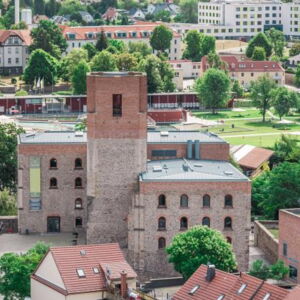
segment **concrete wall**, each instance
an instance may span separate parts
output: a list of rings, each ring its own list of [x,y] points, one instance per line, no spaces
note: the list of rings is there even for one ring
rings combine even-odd
[[[278,257],[278,240],[274,238],[274,237],[268,229],[278,229],[278,221],[255,221],[254,224],[254,244],[264,252],[269,262],[273,264],[277,261]]]

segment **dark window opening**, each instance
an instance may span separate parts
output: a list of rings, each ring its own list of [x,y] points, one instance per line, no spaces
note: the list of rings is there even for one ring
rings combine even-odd
[[[56,169],[57,167],[57,160],[54,158],[53,157],[50,161],[50,168],[52,169]]]
[[[298,272],[297,268],[294,267],[290,265],[289,268],[289,277],[292,279],[297,279]]]
[[[232,219],[230,217],[226,217],[224,221],[224,228],[227,229],[232,229]]]
[[[184,230],[188,229],[188,219],[186,217],[182,217],[180,220],[180,230]]]
[[[152,150],[152,157],[176,157],[177,155],[177,151],[175,150]]]
[[[158,239],[158,249],[164,249],[166,246],[166,242],[165,238],[161,237]]]
[[[79,177],[78,176],[75,180],[75,188],[82,188],[82,179]]]
[[[75,226],[78,227],[82,227],[82,218],[80,217],[76,217],[75,222]]]
[[[51,178],[50,181],[50,188],[57,188],[57,179],[55,178]]]
[[[81,198],[77,198],[75,201],[75,209],[82,209],[82,199]]]
[[[226,237],[227,242],[230,244],[232,244],[232,238],[230,237]]]
[[[207,226],[210,227],[210,218],[208,217],[204,217],[202,220],[202,224],[203,226]]]
[[[158,201],[158,207],[166,207],[166,196],[162,194],[160,196],[159,194]]]
[[[158,230],[166,230],[166,219],[164,217],[160,217],[158,221]]]
[[[185,195],[181,195],[180,200],[180,207],[188,207],[188,196],[184,194]]]
[[[118,117],[118,116],[122,116],[122,95],[120,94],[114,94],[113,97],[113,116]]]
[[[47,232],[60,232],[60,217],[48,217],[47,220]]]
[[[203,196],[203,207],[210,207],[210,196],[206,194],[206,195]]]
[[[232,197],[231,195],[226,195],[225,198],[225,202],[224,200],[225,207],[232,207],[233,206],[233,202]]]
[[[80,158],[76,158],[75,161],[75,169],[81,169],[82,167],[82,160]]]
[[[286,256],[287,256],[287,249],[288,247],[286,243],[283,243],[283,255]]]

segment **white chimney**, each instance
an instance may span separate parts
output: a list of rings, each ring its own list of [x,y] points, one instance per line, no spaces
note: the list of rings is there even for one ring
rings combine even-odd
[[[20,21],[20,4],[19,0],[15,0],[15,24],[18,24]]]

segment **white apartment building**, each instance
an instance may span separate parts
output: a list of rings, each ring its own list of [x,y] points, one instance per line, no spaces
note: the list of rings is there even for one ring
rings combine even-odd
[[[67,41],[68,47],[66,51],[68,53],[73,49],[82,47],[84,44],[89,43],[96,44],[99,35],[103,30],[106,35],[108,39],[119,39],[127,43],[132,42],[143,41],[149,44],[150,42],[150,37],[154,29],[158,24],[153,23],[153,24],[140,25],[114,26],[89,26],[75,27],[63,26],[63,34]],[[182,58],[181,35],[174,30],[173,31],[173,38],[171,41],[171,46],[169,50],[169,60],[176,60]]]
[[[268,30],[273,27],[283,31],[287,38],[300,39],[300,0],[295,0],[291,3],[283,3],[277,0],[248,0],[244,1],[238,0],[214,0],[210,2],[199,2],[198,7],[198,24],[187,24],[177,23],[171,24],[171,28],[184,36],[190,29],[195,29],[202,33],[215,36],[218,39],[243,39],[247,40],[254,36],[259,32],[263,32]]]
[[[22,74],[27,62],[29,54],[29,46],[31,43],[30,30],[0,30],[0,75],[13,75]]]

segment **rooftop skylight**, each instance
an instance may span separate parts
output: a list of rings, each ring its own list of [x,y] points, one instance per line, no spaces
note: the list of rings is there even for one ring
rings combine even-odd
[[[200,285],[197,285],[195,286],[191,289],[189,293],[190,295],[194,295],[196,291],[200,288]]]
[[[247,286],[247,284],[242,284],[242,285],[238,291],[238,294],[240,294],[244,291]]]
[[[78,277],[82,278],[85,277],[85,274],[83,269],[77,269],[77,271]]]

